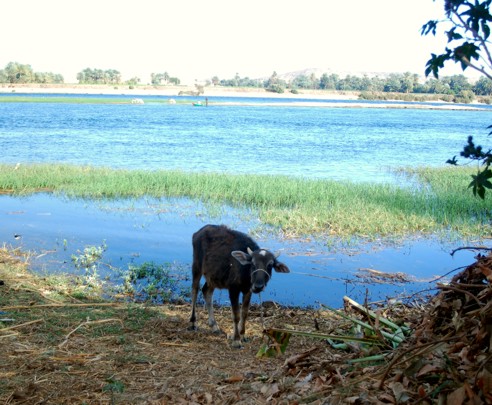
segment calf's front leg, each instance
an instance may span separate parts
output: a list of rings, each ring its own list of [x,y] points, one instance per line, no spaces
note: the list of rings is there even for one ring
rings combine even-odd
[[[252,295],[252,294],[251,290],[244,294],[243,295],[241,311],[241,316],[239,326],[239,332],[242,338],[245,334],[246,319],[247,320],[250,303]]]
[[[242,348],[241,339],[239,328],[240,319],[239,296],[239,291],[233,290],[229,290],[229,295],[231,303],[232,312],[233,320],[233,339],[232,346],[236,348]]]

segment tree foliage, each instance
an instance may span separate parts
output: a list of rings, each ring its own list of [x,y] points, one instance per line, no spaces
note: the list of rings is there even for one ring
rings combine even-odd
[[[219,79],[217,75],[207,81],[208,85],[231,87],[240,87],[263,88],[275,92],[288,90],[326,90],[393,93],[420,94],[448,95],[453,97],[441,97],[444,101],[465,102],[472,102],[476,95],[485,96],[492,96],[492,86],[486,86],[481,82],[473,86],[463,74],[447,76],[438,79],[432,78],[421,84],[419,75],[410,72],[400,73],[392,73],[384,77],[378,76],[373,77],[350,75],[343,78],[336,74],[323,73],[319,79],[314,73],[308,74],[300,74],[289,80],[282,79],[275,71],[267,80],[244,78],[237,74],[232,79]],[[463,91],[470,91],[467,97],[462,97]]]
[[[444,51],[440,54],[432,54],[426,65],[426,76],[432,74],[437,79],[442,68],[449,62],[459,63],[463,71],[470,68],[480,72],[488,82],[478,81],[474,91],[490,92],[492,76],[492,56],[489,47],[489,37],[491,32],[489,25],[492,21],[490,10],[491,0],[482,1],[478,0],[471,1],[465,0],[444,0],[444,9],[445,19],[440,21],[436,20],[431,20],[424,24],[421,31],[422,35],[432,34],[436,35],[438,27],[443,27],[447,42]],[[486,152],[481,146],[475,144],[472,136],[469,136],[466,144],[460,154],[464,158],[478,163],[477,174],[472,176],[472,180],[469,186],[472,190],[474,195],[485,198],[486,189],[492,189],[492,171],[490,167],[492,163],[492,152],[489,148]],[[458,163],[455,155],[448,163],[456,165]],[[463,97],[467,97],[468,95],[464,89]]]
[[[162,73],[151,73],[151,83],[154,85],[164,85],[168,84],[170,77],[168,73],[166,72]]]
[[[62,75],[53,73],[43,72],[36,72],[32,69],[31,65],[18,63],[19,62],[10,62],[4,67],[6,68],[0,70],[0,83],[17,84],[39,83],[44,84],[54,84],[63,83],[64,79]]]
[[[274,71],[270,77],[270,78],[265,81],[264,86],[267,91],[278,93],[284,93],[286,86],[286,85],[285,81],[281,79],[278,75],[276,71]]]
[[[114,69],[109,69],[107,70],[87,68],[77,74],[77,79],[79,82],[79,84],[119,84],[121,81],[121,75],[119,71]]]

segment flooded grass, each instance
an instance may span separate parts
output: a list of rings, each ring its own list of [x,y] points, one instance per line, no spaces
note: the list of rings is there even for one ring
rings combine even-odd
[[[138,96],[134,97],[130,95],[118,97],[102,97],[100,96],[96,97],[84,96],[80,97],[70,96],[52,96],[48,97],[38,96],[14,96],[10,95],[7,97],[0,97],[0,103],[59,103],[82,104],[131,104],[133,98],[138,98]],[[151,103],[168,103],[169,98],[157,97],[153,98],[146,97],[144,102]],[[175,100],[175,104],[183,103],[190,104],[190,100]]]
[[[196,173],[160,170],[155,171],[115,169],[52,164],[30,165],[0,165],[0,193],[19,195],[47,191],[76,198],[101,199],[137,198],[145,196],[160,198],[185,197],[206,202],[223,204],[255,210],[263,223],[279,228],[287,235],[294,236],[317,234],[327,234],[344,237],[357,236],[368,237],[455,232],[463,236],[482,236],[491,232],[490,217],[492,202],[475,199],[467,188],[470,181],[470,169],[459,168],[433,169],[402,169],[404,176],[401,182],[416,181],[417,187],[401,187],[397,185],[342,182],[327,180],[312,180],[286,176],[250,175],[232,175],[221,173]]]

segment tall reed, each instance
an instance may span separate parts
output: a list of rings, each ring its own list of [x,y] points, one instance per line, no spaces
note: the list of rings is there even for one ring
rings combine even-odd
[[[369,237],[405,235],[419,233],[455,232],[461,235],[483,236],[491,232],[490,218],[492,205],[489,198],[483,201],[473,197],[468,188],[470,170],[453,168],[439,169],[402,169],[401,182],[412,186],[342,182],[327,180],[314,180],[284,176],[250,175],[234,175],[223,173],[196,173],[168,170],[147,171],[143,170],[119,170],[102,167],[49,164],[28,165],[0,165],[0,189],[3,193],[22,194],[46,191],[69,196],[96,199],[138,198],[144,196],[159,197],[184,197],[254,209],[262,222],[281,228],[285,233],[293,235],[320,234],[331,234],[341,236],[365,236]]]
[[[111,97],[101,96],[90,96],[76,97],[78,96],[55,95],[47,97],[45,96],[34,96],[12,95],[4,96],[0,95],[0,103],[58,103],[81,104],[131,104],[134,97],[130,95],[126,96]],[[151,103],[168,103],[170,98],[159,97],[146,97],[144,102]],[[188,100],[178,100],[174,103],[184,103],[189,104],[192,102]]]

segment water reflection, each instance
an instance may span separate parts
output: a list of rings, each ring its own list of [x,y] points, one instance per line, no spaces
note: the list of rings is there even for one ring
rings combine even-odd
[[[77,200],[43,194],[25,197],[0,196],[0,240],[8,245],[32,251],[31,268],[38,273],[78,272],[70,258],[88,246],[99,246],[104,243],[107,247],[103,257],[104,262],[113,267],[127,269],[129,264],[140,264],[145,262],[170,263],[185,273],[190,273],[192,256],[191,234],[207,223],[222,223],[244,232],[251,233],[262,247],[281,252],[282,260],[292,269],[290,274],[275,274],[271,283],[261,297],[263,301],[273,300],[282,304],[308,306],[322,304],[338,307],[342,305],[342,297],[346,294],[361,302],[367,297],[371,301],[383,300],[387,296],[406,295],[433,287],[432,279],[473,262],[474,252],[461,251],[453,258],[449,253],[459,243],[446,243],[433,239],[412,240],[396,246],[368,244],[330,248],[323,242],[312,240],[281,240],[261,226],[253,212],[211,206],[185,199],[143,199],[108,202]],[[367,279],[373,274],[372,270],[389,273],[403,273],[411,282],[402,283],[400,278],[383,284],[373,278]],[[226,304],[229,296],[224,292],[217,292],[215,299]],[[121,282],[114,271],[106,270],[111,282]]]

